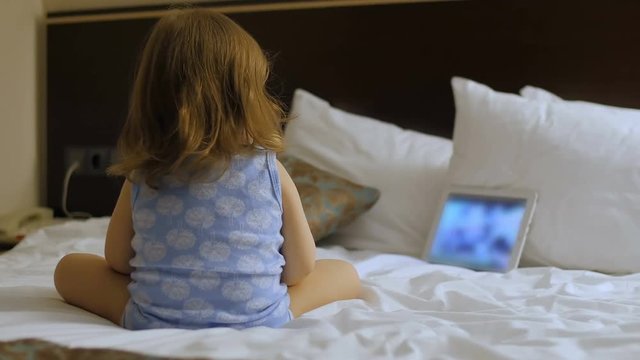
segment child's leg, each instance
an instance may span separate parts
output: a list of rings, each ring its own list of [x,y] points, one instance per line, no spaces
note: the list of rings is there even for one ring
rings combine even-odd
[[[130,281],[130,277],[116,272],[107,264],[104,258],[95,255],[74,253],[67,255],[61,259],[56,268],[54,276],[55,285],[58,292],[66,302],[89,311],[120,325],[121,317],[130,296],[127,287]]]
[[[361,289],[359,276],[353,266],[346,262],[339,260],[318,260],[313,271],[300,283],[289,287],[288,290],[291,300],[290,309],[295,317],[329,303],[340,300],[354,299],[358,297]]]

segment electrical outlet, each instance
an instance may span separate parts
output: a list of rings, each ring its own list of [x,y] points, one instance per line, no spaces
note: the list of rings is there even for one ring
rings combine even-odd
[[[83,175],[106,175],[106,170],[113,162],[115,154],[115,149],[112,147],[69,147],[65,149],[65,169],[68,169],[76,161],[79,165],[74,174]]]

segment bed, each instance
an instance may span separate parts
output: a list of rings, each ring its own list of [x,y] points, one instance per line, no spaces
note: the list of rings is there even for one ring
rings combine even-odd
[[[3,275],[0,281],[0,339],[4,341],[28,338],[38,338],[73,348],[115,349],[155,356],[213,358],[219,359],[380,358],[413,359],[437,358],[448,359],[473,358],[497,359],[526,358],[600,358],[635,359],[640,351],[640,274],[614,277],[586,271],[571,271],[548,267],[519,269],[508,274],[480,273],[453,267],[430,265],[412,257],[367,251],[348,251],[338,246],[319,249],[319,257],[344,259],[354,263],[364,283],[363,299],[334,303],[309,313],[280,329],[257,328],[241,331],[227,329],[126,331],[97,316],[64,304],[52,286],[51,274],[58,258],[71,250],[101,254],[108,218],[85,221],[73,221],[42,230],[32,235],[17,248],[0,257]],[[5,347],[3,354],[28,353],[29,346]]]
[[[215,4],[248,29],[273,56],[275,77],[270,86],[288,107],[292,120],[286,129],[287,153],[327,173],[379,190],[380,198],[370,209],[366,206],[319,243],[318,257],[343,259],[355,264],[364,286],[360,299],[333,303],[306,314],[281,328],[126,331],[94,315],[65,304],[53,289],[52,273],[57,260],[69,252],[102,253],[108,220],[120,181],[90,174],[74,174],[67,201],[70,209],[90,212],[97,217],[86,221],[73,220],[32,233],[14,249],[0,256],[0,356],[17,357],[47,353],[63,358],[173,358],[268,359],[333,358],[456,359],[587,358],[636,359],[640,356],[640,231],[635,221],[640,215],[640,111],[627,108],[640,108],[640,54],[634,16],[640,9],[638,2],[622,1],[605,5],[598,1],[491,1],[390,1],[382,5],[362,6],[362,2],[345,1],[339,6],[320,1],[294,9],[248,8]],[[66,150],[71,147],[113,147],[125,110],[134,53],[161,7],[78,13],[50,14],[48,52],[47,205],[59,211]],[[427,263],[419,259],[442,187],[451,185],[535,187],[541,199],[520,268],[503,275]]]

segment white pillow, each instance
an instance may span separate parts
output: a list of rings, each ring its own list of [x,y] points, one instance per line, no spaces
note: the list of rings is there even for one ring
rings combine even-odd
[[[565,100],[553,93],[547,90],[540,88],[527,85],[520,90],[520,95],[525,98],[531,100],[541,101],[548,102],[568,102],[577,106],[586,106],[588,110],[592,106],[598,107],[603,110],[607,110],[608,109],[616,111],[617,110],[623,110],[640,111],[640,110],[618,107],[607,105],[599,104],[591,102],[575,100]]]
[[[357,183],[378,188],[381,193],[379,201],[369,210],[351,224],[338,230],[336,234],[327,240],[349,248],[406,254],[416,256],[422,252],[444,183],[452,148],[450,140],[400,128],[392,124],[342,111],[332,107],[325,101],[303,90],[296,90],[292,104],[291,119],[285,133],[287,152],[317,167]]]
[[[563,101],[563,99],[556,95],[548,91],[541,88],[536,87],[528,85],[519,90],[520,95],[526,99],[553,102]]]
[[[531,101],[516,95],[501,93],[469,80],[454,78],[452,82],[456,106],[456,122],[454,134],[454,152],[450,168],[450,181],[454,184],[514,188],[530,188],[539,191],[539,201],[523,255],[524,264],[586,269],[615,273],[640,272],[640,111],[586,103]]]

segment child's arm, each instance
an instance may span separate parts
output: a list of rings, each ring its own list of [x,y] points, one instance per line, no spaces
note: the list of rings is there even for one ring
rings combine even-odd
[[[289,286],[297,284],[302,280],[314,269],[315,263],[315,243],[305,216],[300,197],[295,185],[282,164],[278,161],[277,163],[281,181],[283,209],[283,227],[282,232],[284,241],[282,249],[285,261],[282,277],[283,282]]]
[[[134,235],[132,220],[131,201],[131,184],[127,179],[125,181],[115,207],[107,230],[105,246],[105,257],[106,261],[114,271],[124,274],[130,274],[133,270],[128,261],[134,256],[134,252],[131,246],[131,241]]]

